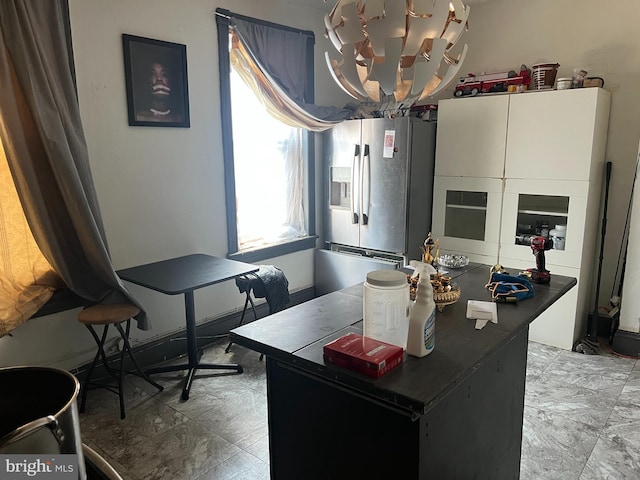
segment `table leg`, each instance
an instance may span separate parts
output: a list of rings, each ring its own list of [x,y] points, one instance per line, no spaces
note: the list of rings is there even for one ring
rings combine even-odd
[[[212,364],[200,363],[197,345],[197,335],[195,319],[195,314],[194,291],[185,292],[185,304],[188,364],[185,364],[151,368],[145,372],[148,374],[179,371],[184,370],[188,370],[182,393],[182,400],[188,400],[192,383],[197,370],[201,369],[230,370],[234,370],[239,374],[243,372],[242,366],[238,364]]]

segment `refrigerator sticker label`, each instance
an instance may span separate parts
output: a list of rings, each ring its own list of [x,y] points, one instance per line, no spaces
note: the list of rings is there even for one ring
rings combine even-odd
[[[393,158],[394,149],[395,141],[395,130],[385,130],[385,138],[384,145],[383,158]]]

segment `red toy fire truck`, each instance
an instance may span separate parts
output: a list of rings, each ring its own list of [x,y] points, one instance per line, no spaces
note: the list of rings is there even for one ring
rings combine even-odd
[[[520,69],[519,73],[514,70],[504,72],[480,75],[476,75],[470,74],[466,77],[460,77],[454,91],[454,96],[459,97],[469,95],[474,96],[480,93],[484,93],[507,92],[509,85],[523,85],[528,87],[531,82],[531,71],[523,64]]]

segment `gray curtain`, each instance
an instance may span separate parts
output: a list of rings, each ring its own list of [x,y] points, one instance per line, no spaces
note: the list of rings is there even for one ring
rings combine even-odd
[[[92,179],[72,72],[72,54],[69,47],[68,25],[69,25],[67,0],[1,0],[0,6],[0,134],[18,194],[34,237],[42,253],[70,289],[89,303],[130,303],[139,307],[138,328],[149,329],[144,310],[125,288],[116,274],[111,263],[102,220]]]
[[[320,106],[314,104],[313,85],[306,82],[313,77],[307,74],[309,55],[313,56],[313,38],[312,33],[304,33],[297,31],[291,31],[264,23],[251,22],[243,17],[231,14],[230,22],[245,47],[255,63],[269,79],[276,82],[300,108],[315,118],[327,122],[340,122],[347,119],[352,118],[355,108],[341,108],[330,106]]]

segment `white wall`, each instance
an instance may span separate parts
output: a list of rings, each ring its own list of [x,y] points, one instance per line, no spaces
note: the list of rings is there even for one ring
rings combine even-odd
[[[634,190],[631,214],[631,227],[629,233],[629,244],[627,262],[630,268],[626,268],[622,297],[619,329],[632,332],[640,332],[640,299],[637,294],[640,290],[640,271],[637,267],[640,263],[640,250],[638,247],[640,240],[640,179],[636,178]]]
[[[80,105],[94,178],[115,269],[200,251],[221,256],[226,255],[226,230],[219,102],[215,8],[222,7],[235,12],[316,32],[316,102],[322,104],[341,105],[347,100],[328,75],[323,58],[325,50],[333,51],[323,34],[323,14],[336,2],[317,0],[190,0],[186,3],[172,0],[69,0]],[[463,38],[469,45],[469,55],[460,73],[503,71],[539,62],[556,61],[561,65],[558,76],[569,76],[576,66],[605,79],[605,88],[613,93],[607,160],[613,161],[613,171],[601,298],[604,303],[611,293],[630,192],[640,129],[640,28],[640,8],[634,0],[622,0],[610,4],[596,0],[475,0],[471,6],[470,29]],[[128,127],[121,38],[123,32],[187,45],[191,122],[191,129]],[[0,365],[43,364],[72,368],[88,360],[95,350],[91,337],[76,320],[77,310],[32,320],[14,331],[14,336],[0,338]],[[133,331],[134,341],[146,341],[184,327],[183,299],[155,293],[133,285],[130,290],[144,305],[154,326],[150,332]],[[240,307],[242,299],[232,281],[196,292],[196,314],[198,319],[217,317]],[[294,291],[313,285],[313,262],[311,250],[267,261],[283,268]],[[638,317],[640,298],[628,304]],[[453,92],[450,87],[439,98],[449,98]],[[637,264],[628,264],[627,271],[638,268]]]
[[[114,266],[118,269],[196,252],[225,256],[227,249],[217,50],[217,31],[214,11],[218,6],[242,14],[317,32],[318,41],[323,41],[323,11],[308,6],[294,7],[284,0],[257,2],[250,0],[207,1],[143,0],[69,0],[80,108],[89,150],[90,161]],[[124,33],[184,44],[187,49],[191,128],[128,127],[121,37]],[[78,309],[31,320],[0,341],[0,365],[45,364],[66,368],[74,368],[89,360],[96,349],[88,331],[76,321]],[[184,328],[184,301],[182,296],[168,296],[126,283],[147,311],[153,327],[150,331],[131,330],[134,342],[144,342]],[[242,307],[244,296],[239,293],[233,281],[196,291],[196,318],[200,320],[218,317]],[[287,274],[291,292],[313,286],[313,250],[262,261],[279,266]],[[317,99],[319,104],[337,90],[323,64],[323,49],[317,53]]]

